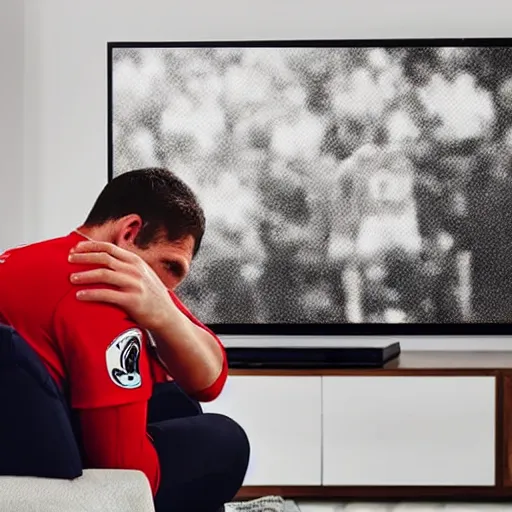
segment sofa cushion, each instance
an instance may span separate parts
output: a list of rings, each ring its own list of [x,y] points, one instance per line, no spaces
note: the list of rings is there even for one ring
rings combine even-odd
[[[25,476],[72,479],[82,475],[82,464],[79,450],[72,427],[71,416],[64,396],[35,352],[12,328],[0,324],[0,475]]]

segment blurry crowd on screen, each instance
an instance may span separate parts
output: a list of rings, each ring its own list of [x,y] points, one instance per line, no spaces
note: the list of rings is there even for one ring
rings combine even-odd
[[[512,319],[512,50],[501,48],[359,49],[285,48],[220,48],[216,49],[118,49],[114,51],[114,173],[154,164],[172,169],[198,193],[207,215],[207,233],[189,280],[180,289],[184,301],[206,323],[500,322]]]

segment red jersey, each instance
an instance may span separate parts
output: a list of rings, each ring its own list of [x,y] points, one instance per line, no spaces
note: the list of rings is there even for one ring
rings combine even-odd
[[[69,251],[85,238],[74,232],[68,236],[12,249],[0,256],[0,322],[14,328],[39,356],[59,386],[67,388],[72,408],[78,411],[81,419],[84,450],[88,467],[138,469],[145,472],[155,493],[159,482],[159,462],[155,451],[146,434],[147,403],[152,393],[153,383],[171,380],[151,346],[149,333],[138,327],[119,307],[103,303],[81,302],[76,299],[76,287],[69,282],[70,274],[86,266],[68,263]],[[200,393],[199,399],[211,400],[221,391],[227,371],[226,363],[223,374],[211,388]],[[171,294],[176,305],[193,323],[207,329],[192,316],[175,296]]]

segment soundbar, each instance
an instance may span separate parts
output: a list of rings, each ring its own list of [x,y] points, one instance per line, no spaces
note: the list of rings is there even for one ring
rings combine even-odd
[[[382,347],[255,347],[227,347],[226,349],[229,367],[233,369],[248,369],[252,368],[269,369],[328,369],[351,368],[377,368],[382,367],[389,361],[399,356],[401,351],[400,343],[396,342]]]

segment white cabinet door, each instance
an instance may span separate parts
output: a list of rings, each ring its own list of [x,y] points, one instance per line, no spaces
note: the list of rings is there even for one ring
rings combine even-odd
[[[495,481],[495,378],[491,377],[408,376],[404,377],[324,377],[323,382],[323,485],[347,486],[493,486]]]
[[[245,429],[251,444],[251,459],[244,485],[292,486],[309,485],[321,485],[321,377],[234,376],[229,378],[224,391],[218,399],[211,403],[202,405],[205,412],[217,412],[228,416],[236,421]]]

